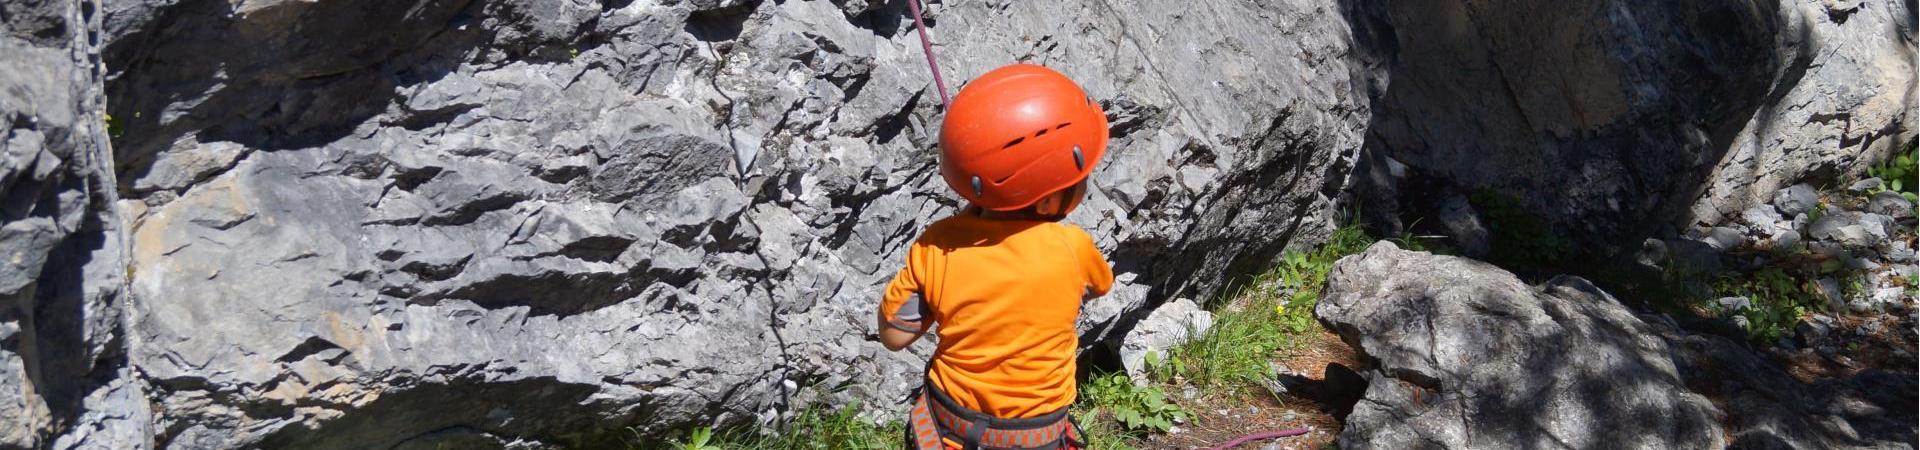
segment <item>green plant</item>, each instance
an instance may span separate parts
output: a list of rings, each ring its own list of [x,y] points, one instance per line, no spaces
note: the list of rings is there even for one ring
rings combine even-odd
[[[110,139],[119,139],[124,133],[124,125],[115,120],[111,114],[103,114],[106,127]]]
[[[1186,372],[1185,364],[1183,360],[1169,356],[1164,358],[1157,352],[1149,351],[1145,356],[1145,365],[1148,373],[1151,378],[1158,381],[1171,381],[1184,376]],[[1169,355],[1174,350],[1169,349]]]
[[[676,450],[721,450],[718,446],[708,444],[713,437],[713,429],[706,427],[699,427],[692,431],[686,442],[674,442],[673,445]]]
[[[1916,195],[1916,190],[1920,190],[1920,170],[1916,170],[1916,165],[1920,163],[1920,149],[1916,148],[1920,141],[1908,143],[1906,150],[1889,160],[1878,163],[1869,168],[1869,175],[1881,179],[1883,183],[1880,190],[1897,192],[1911,201],[1920,201],[1920,195]]]
[[[1491,249],[1490,260],[1506,266],[1532,268],[1556,266],[1569,252],[1569,245],[1552,230],[1550,224],[1518,203],[1515,199],[1489,189],[1479,189],[1469,197],[1469,203],[1482,214],[1490,233]]]
[[[1080,425],[1083,432],[1082,439],[1090,449],[1111,450],[1135,450],[1124,431],[1115,429],[1115,423],[1101,419],[1100,415],[1102,411],[1099,407],[1087,406],[1075,406],[1078,411],[1074,413],[1075,422]]]
[[[1269,361],[1302,343],[1301,337],[1318,330],[1318,324],[1312,313],[1334,263],[1342,257],[1363,252],[1374,240],[1354,224],[1335,230],[1323,245],[1310,251],[1289,251],[1284,253],[1272,269],[1256,277],[1244,287],[1231,295],[1227,304],[1244,305],[1238,309],[1227,308],[1217,311],[1215,324],[1208,332],[1172,351],[1170,356],[1188,381],[1208,388],[1222,388],[1243,392],[1258,387],[1260,382],[1271,376]]]
[[[1082,390],[1085,397],[1097,410],[1106,412],[1127,432],[1167,432],[1177,422],[1187,420],[1190,416],[1177,405],[1169,401],[1158,387],[1136,385],[1123,372],[1094,376],[1091,383]]]
[[[898,448],[904,435],[904,425],[900,423],[876,424],[859,416],[860,404],[851,404],[834,410],[811,405],[802,410],[790,420],[774,427],[778,432],[765,433],[753,428],[738,428],[718,432],[706,427],[692,429],[686,442],[674,441],[669,444],[676,450],[815,450],[863,449],[874,450]],[[637,443],[630,443],[628,448],[659,448],[640,439],[635,431]]]
[[[1791,274],[1779,268],[1766,268],[1747,277],[1723,277],[1714,283],[1714,294],[1721,297],[1738,296],[1748,298],[1750,306],[1738,313],[1748,321],[1747,333],[1749,338],[1757,343],[1771,343],[1786,335],[1800,318],[1808,312],[1827,308],[1824,297],[1814,281]],[[1718,308],[1718,304],[1710,304],[1712,308]]]

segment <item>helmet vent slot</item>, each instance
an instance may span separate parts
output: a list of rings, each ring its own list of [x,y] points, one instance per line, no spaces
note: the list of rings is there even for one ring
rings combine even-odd
[[[1045,129],[1043,128],[1035,133],[1034,135],[1036,138],[1044,135],[1051,130]]]
[[[1064,122],[1059,124],[1054,127],[1055,130],[1063,129],[1069,125],[1070,125],[1070,122]]]
[[[1026,137],[1022,136],[1013,139],[1003,146],[1002,149],[1005,149],[1013,147],[1023,142]]]

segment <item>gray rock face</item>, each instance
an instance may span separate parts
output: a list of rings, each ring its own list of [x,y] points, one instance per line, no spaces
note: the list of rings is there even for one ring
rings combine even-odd
[[[121,220],[114,209],[116,194],[103,102],[96,35],[101,25],[96,3],[49,1],[0,6],[0,86],[0,182],[6,200],[0,207],[0,329],[0,425],[0,448],[84,449],[134,449],[149,447],[150,418],[142,381],[134,377],[124,354],[125,249]]]
[[[1687,390],[1663,342],[1648,337],[1654,331],[1610,297],[1583,280],[1564,276],[1536,288],[1491,265],[1466,259],[1402,251],[1386,241],[1337,263],[1315,313],[1317,318],[1379,366],[1367,374],[1369,384],[1364,398],[1355,406],[1340,436],[1341,448],[1604,448],[1721,448],[1724,444],[1711,402]]]
[[[116,157],[131,228],[135,334],[128,357],[155,386],[158,441],[168,448],[357,448],[511,443],[522,447],[613,446],[629,427],[655,437],[693,426],[767,422],[808,402],[864,400],[882,415],[914,384],[930,343],[897,355],[869,342],[877,295],[922,227],[960,206],[937,175],[938,99],[901,2],[339,1],[164,2],[131,0],[106,7],[112,114],[130,119]],[[1096,235],[1123,281],[1112,297],[1088,304],[1087,345],[1118,341],[1164,298],[1210,295],[1230,276],[1262,268],[1284,248],[1322,239],[1369,114],[1360,87],[1371,84],[1338,5],[1329,1],[1183,4],[1178,15],[1152,2],[1019,2],[935,4],[927,12],[946,76],[955,83],[1014,60],[1048,64],[1078,79],[1112,116],[1112,149],[1085,204],[1068,219]]]
[[[1544,220],[1579,253],[1608,256],[1636,250],[1631,245],[1664,230],[1730,221],[1749,206],[1765,203],[1778,188],[1806,179],[1834,181],[1860,173],[1915,137],[1917,118],[1909,105],[1915,93],[1912,3],[1802,0],[1757,4],[1736,1],[1404,2],[1357,1],[1359,36],[1383,50],[1378,68],[1390,82],[1378,87],[1366,148],[1408,165],[1423,189],[1399,189],[1401,203],[1430,205],[1425,209],[1400,205],[1406,220],[1437,217],[1434,188],[1499,191]]]
[[[1342,448],[1910,448],[1915,438],[1916,409],[1911,399],[1920,392],[1912,375],[1873,370],[1809,383],[1794,379],[1751,348],[1719,336],[1688,334],[1661,316],[1631,313],[1611,296],[1582,279],[1563,275],[1532,287],[1500,269],[1474,260],[1404,251],[1382,241],[1360,255],[1342,258],[1331,274],[1315,315],[1377,366],[1364,371],[1369,385],[1339,437]]]

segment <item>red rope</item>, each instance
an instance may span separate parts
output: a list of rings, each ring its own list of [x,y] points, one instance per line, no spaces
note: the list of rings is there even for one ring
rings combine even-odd
[[[910,9],[919,34],[924,54],[930,67],[931,73],[940,97],[943,112],[950,101],[939,69],[935,59],[922,17],[918,0],[907,0]]]
[[[1253,441],[1302,435],[1309,431],[1304,428],[1296,428],[1292,429],[1256,433],[1244,436],[1212,448],[1209,450],[1227,450]]]

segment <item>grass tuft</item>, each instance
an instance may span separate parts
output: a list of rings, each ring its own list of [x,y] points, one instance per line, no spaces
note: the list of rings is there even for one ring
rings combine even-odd
[[[1228,307],[1216,312],[1216,323],[1205,335],[1171,351],[1174,371],[1157,370],[1162,381],[1180,379],[1204,388],[1226,390],[1240,394],[1251,392],[1272,375],[1269,362],[1307,342],[1300,338],[1319,329],[1313,311],[1328,274],[1338,258],[1362,252],[1375,241],[1356,225],[1349,225],[1336,230],[1322,247],[1307,252],[1287,251],[1274,268],[1258,276],[1229,297]],[[1416,240],[1408,238],[1404,245],[1419,247]]]

